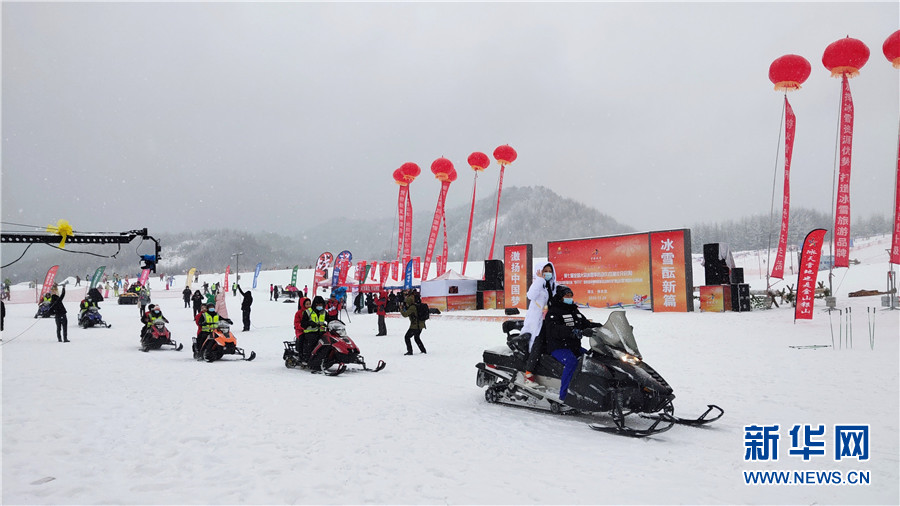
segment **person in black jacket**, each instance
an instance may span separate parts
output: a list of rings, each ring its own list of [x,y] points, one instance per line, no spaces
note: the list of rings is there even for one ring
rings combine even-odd
[[[202,312],[201,307],[204,301],[204,297],[199,290],[195,290],[191,298],[192,303],[193,315],[195,317]]]
[[[244,292],[239,284],[235,284],[237,290],[242,294],[243,298],[241,306],[243,321],[243,331],[250,331],[250,317],[251,307],[253,300],[252,295],[250,291]]]
[[[561,401],[565,401],[568,387],[577,367],[578,359],[586,350],[581,347],[582,330],[590,328],[598,327],[602,325],[590,321],[578,310],[573,298],[573,290],[563,285],[559,285],[555,296],[556,300],[550,307],[544,321],[542,331],[545,335],[547,352],[564,365],[561,381],[559,397]]]
[[[59,342],[69,342],[67,335],[67,311],[64,305],[64,298],[66,293],[65,286],[63,286],[60,295],[52,294],[49,312],[55,316],[57,337]]]
[[[192,306],[190,305],[191,301],[192,294],[191,290],[186,285],[182,293],[183,297],[184,304],[184,308],[188,308]]]

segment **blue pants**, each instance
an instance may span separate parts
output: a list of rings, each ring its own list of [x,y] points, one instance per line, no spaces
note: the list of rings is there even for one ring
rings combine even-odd
[[[561,383],[559,397],[561,401],[564,401],[566,397],[568,386],[575,372],[578,362],[578,357],[574,354],[572,350],[566,349],[557,349],[551,353],[552,356],[561,363],[562,363],[564,367],[561,378]]]

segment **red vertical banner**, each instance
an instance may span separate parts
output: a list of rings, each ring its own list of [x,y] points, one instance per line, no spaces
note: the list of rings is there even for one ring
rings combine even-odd
[[[358,283],[362,283],[365,281],[366,269],[367,261],[359,261],[356,266],[355,271],[355,278]]]
[[[782,219],[777,252],[771,275],[772,278],[783,279],[784,266],[788,240],[790,205],[790,174],[792,155],[795,133],[795,116],[785,94],[785,145],[783,203]]]
[[[892,239],[892,244],[890,254],[890,263],[896,264],[900,264],[900,139],[898,141],[897,171],[895,175],[895,202],[894,217]]]
[[[230,265],[228,265],[225,270],[224,285],[224,290],[225,292],[229,291],[229,283]]]
[[[518,308],[522,310],[527,310],[528,301],[526,294],[532,280],[532,245],[527,243],[522,245],[508,245],[504,247],[504,308]]]
[[[652,311],[657,312],[684,312],[693,310],[693,286],[688,267],[691,263],[689,231],[685,230],[674,230],[670,231],[650,233],[650,274],[652,282]],[[642,307],[644,301],[636,299],[633,301],[636,307]]]
[[[150,273],[150,269],[142,269],[141,273],[137,282],[139,285],[143,286],[147,286],[147,284],[149,277]]]
[[[54,265],[47,272],[39,295],[38,302],[40,302],[40,299],[46,294],[50,292],[54,282],[56,275],[60,266]]]
[[[399,280],[400,272],[399,274],[400,268],[400,262],[394,261],[395,262],[391,262],[391,277],[394,281],[398,281]]]
[[[441,224],[441,220],[443,219],[444,205],[450,182],[448,181],[442,181],[439,195],[437,203],[426,249],[422,278],[423,281],[427,279],[434,250],[435,245],[437,240],[438,230]]]
[[[799,319],[813,319],[813,313],[816,282],[821,254],[821,248],[827,231],[823,229],[815,229],[808,234],[803,244],[800,263],[800,268],[796,298],[795,315],[795,321]]]
[[[420,277],[418,278],[424,277],[422,270],[422,264],[421,257],[416,256],[411,259],[413,263],[412,264],[413,271],[412,272],[414,277]],[[407,265],[409,262],[407,260]]]
[[[833,233],[834,247],[834,267],[849,267],[850,227],[851,216],[850,209],[850,181],[852,154],[852,146],[854,115],[854,108],[847,75],[843,74],[842,82],[841,111],[839,133],[839,167],[834,229]]]
[[[398,209],[399,223],[398,232],[397,255],[398,261],[401,257],[404,245],[406,224],[407,220],[407,202],[409,199],[409,186],[401,184],[398,197]]]
[[[446,258],[442,255],[438,255],[436,261],[437,272],[436,277],[443,275],[446,271]]]
[[[406,198],[406,218],[403,230],[403,240],[404,242],[402,260],[407,263],[411,255],[411,247],[412,225],[413,210],[409,194],[407,191]]]
[[[446,217],[446,213],[443,213],[442,221],[443,235],[443,246],[442,250],[443,264],[439,264],[438,269],[438,276],[439,276],[445,273],[448,260],[448,243],[447,232]]]
[[[326,278],[327,269],[330,268],[333,258],[332,253],[326,251],[326,252],[321,253],[317,260],[314,272],[314,277],[311,294],[315,294],[317,290],[319,281]]]

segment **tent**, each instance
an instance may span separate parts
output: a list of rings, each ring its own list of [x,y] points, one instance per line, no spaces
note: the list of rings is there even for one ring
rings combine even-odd
[[[464,276],[450,269],[442,275],[432,280],[426,280],[421,283],[421,295],[423,302],[442,311],[463,310],[473,310],[477,308],[477,279]]]

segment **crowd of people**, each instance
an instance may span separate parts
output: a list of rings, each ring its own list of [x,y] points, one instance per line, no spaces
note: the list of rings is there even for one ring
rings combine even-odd
[[[541,355],[550,355],[563,365],[559,400],[565,400],[567,387],[575,371],[579,357],[587,351],[581,347],[581,330],[600,326],[588,320],[577,308],[571,288],[556,283],[556,272],[552,263],[546,263],[536,274],[534,281],[527,293],[529,304],[521,334],[528,339],[530,352],[526,364],[525,385],[534,388],[543,388],[534,381],[534,371]],[[308,287],[293,292],[299,297],[293,320],[296,350],[303,365],[315,370],[324,357],[316,356],[315,349],[331,321],[340,319],[341,311],[346,311],[347,291],[335,290],[327,299],[320,295],[308,296]],[[404,336],[406,355],[414,355],[413,342],[421,354],[427,353],[421,334],[427,327],[427,306],[423,306],[419,292],[413,288],[396,292],[359,293],[353,299],[353,314],[374,313],[378,316],[378,336],[387,336],[386,313],[397,312],[410,321]],[[202,292],[186,286],[182,292],[184,307],[192,309],[197,331],[194,358],[202,358],[210,336],[222,321],[233,322],[218,313],[217,307],[224,305],[224,290],[217,284],[202,283]],[[41,304],[55,319],[58,342],[69,342],[67,328],[67,313],[64,303],[66,293],[65,286],[55,287],[43,297]],[[150,289],[139,285],[130,287],[138,295],[141,320],[141,338],[159,318],[167,322],[158,306],[150,303]],[[250,317],[253,298],[251,291],[245,291],[235,282],[233,295],[242,294],[242,331],[251,331]],[[103,297],[97,288],[92,288],[80,305],[79,321],[92,308],[97,308]],[[270,284],[270,300],[278,301],[280,288]],[[115,275],[117,284],[129,282]]]

